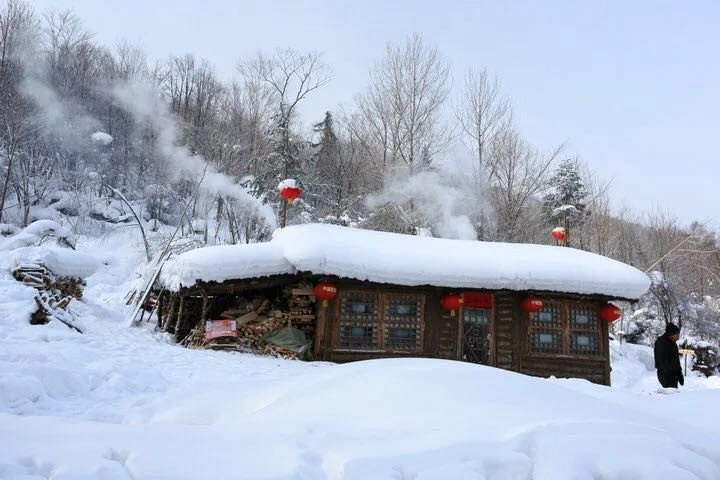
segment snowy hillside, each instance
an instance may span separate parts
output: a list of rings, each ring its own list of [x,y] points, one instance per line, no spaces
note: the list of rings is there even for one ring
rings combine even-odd
[[[70,304],[85,334],[80,334],[55,321],[41,327],[27,324],[35,292],[8,275],[10,256],[1,256],[0,279],[0,479],[282,479],[536,479],[715,479],[720,478],[720,411],[720,382],[691,377],[679,394],[658,395],[648,347],[613,344],[613,379],[616,389],[577,380],[544,380],[466,363],[422,359],[380,360],[341,365],[295,362],[240,354],[182,349],[148,328],[128,328],[123,299],[141,259],[140,249],[129,232],[101,240],[80,240],[79,249],[94,260],[97,271],[88,278],[84,301]]]

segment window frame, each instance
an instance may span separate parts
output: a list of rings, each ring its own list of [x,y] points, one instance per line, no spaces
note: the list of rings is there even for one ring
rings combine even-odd
[[[336,351],[355,352],[386,352],[416,354],[424,351],[425,333],[425,316],[427,296],[425,292],[405,292],[358,289],[343,289],[338,292],[338,299],[335,310],[335,319],[336,325],[333,331],[332,349]],[[354,295],[373,296],[377,299],[377,315],[375,324],[377,329],[376,340],[372,346],[365,346],[359,347],[342,345],[341,334],[343,327],[354,326],[346,324],[353,322],[344,321],[342,311],[343,299]],[[417,312],[413,321],[403,322],[388,320],[390,300],[394,297],[415,297],[418,303]],[[415,346],[411,348],[394,345],[388,345],[388,338],[391,328],[412,328],[413,324],[416,334]]]
[[[563,302],[552,300],[547,301],[543,300],[543,307],[551,305],[557,306],[559,320],[551,325],[542,325],[535,322],[533,317],[539,313],[528,313],[528,353],[535,355],[551,355],[549,356],[562,355],[567,350],[564,329],[565,319]],[[556,335],[559,334],[560,340],[560,346],[559,351],[537,351],[533,349],[535,334],[540,332],[548,332]]]
[[[541,298],[544,305],[553,304],[560,305],[560,327],[544,327],[534,322],[534,313],[525,313],[525,319],[527,323],[525,343],[526,343],[525,352],[528,357],[555,357],[582,358],[596,360],[601,360],[606,355],[603,340],[603,328],[599,313],[599,308],[597,303],[589,301],[573,300],[566,300],[554,298]],[[553,352],[546,352],[534,350],[533,339],[536,331],[550,330],[561,333],[561,350]],[[595,352],[581,352],[573,351],[571,337],[576,334],[593,336],[596,345]],[[591,327],[586,328],[574,326],[571,321],[571,310],[574,308],[586,310],[594,314],[594,322],[590,322]]]

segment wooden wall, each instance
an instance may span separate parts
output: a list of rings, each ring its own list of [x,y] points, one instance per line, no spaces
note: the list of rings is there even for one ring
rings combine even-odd
[[[374,350],[355,350],[335,348],[338,331],[338,301],[332,300],[325,308],[318,302],[313,351],[315,359],[341,362],[394,357],[426,357],[461,360],[463,343],[462,312],[458,311],[455,316],[441,308],[440,301],[443,295],[462,292],[461,290],[426,286],[422,287],[406,287],[371,283],[333,277],[322,277],[337,286],[340,293],[344,290],[366,290],[381,293],[412,293],[425,295],[423,342],[421,350],[412,351]],[[527,296],[527,292],[494,291],[494,307],[491,312],[492,334],[489,361],[492,366],[544,378],[549,376],[583,378],[596,383],[610,385],[608,324],[600,321],[601,355],[585,358],[574,355],[533,355],[528,348],[528,315],[520,309],[520,302]],[[197,312],[203,310],[203,296],[210,294],[220,297],[250,290],[260,292],[302,280],[316,283],[319,277],[307,274],[271,277],[260,280],[226,282],[222,284],[204,284],[172,296],[176,300],[161,298],[160,323],[166,331],[175,332],[179,340],[185,336],[191,326],[187,319],[191,310],[194,317],[199,317]],[[538,298],[594,303],[598,308],[608,300],[600,297],[533,292]],[[181,310],[179,304],[180,297],[184,300]]]
[[[528,315],[520,309],[520,302],[528,294],[508,291],[496,291],[494,295],[494,306],[492,314],[492,340],[490,356],[490,364],[497,367],[539,377],[582,378],[595,383],[610,385],[608,325],[601,321],[600,337],[601,355],[585,358],[574,355],[539,355],[530,353],[528,345]],[[462,353],[462,331],[460,311],[454,316],[440,307],[441,296],[458,290],[427,287],[399,287],[348,281],[337,281],[339,293],[344,289],[359,290],[366,289],[379,292],[405,292],[422,293],[426,294],[424,339],[422,351],[411,352],[383,350],[354,351],[334,348],[338,327],[338,302],[332,301],[323,320],[324,334],[316,348],[320,359],[337,362],[344,362],[375,358],[410,357],[427,357],[460,360]],[[579,300],[596,303],[598,307],[604,303],[596,298],[580,296],[536,293],[536,297],[560,300]]]

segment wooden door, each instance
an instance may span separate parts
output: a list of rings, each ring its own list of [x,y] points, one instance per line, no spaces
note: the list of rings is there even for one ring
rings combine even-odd
[[[482,308],[466,308],[462,308],[462,323],[463,329],[462,352],[462,360],[473,363],[485,364],[489,364],[490,355],[491,335],[490,309]]]

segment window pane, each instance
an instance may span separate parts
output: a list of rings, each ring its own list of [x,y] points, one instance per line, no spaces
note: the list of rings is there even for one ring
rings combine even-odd
[[[588,306],[576,305],[570,305],[569,309],[570,317],[570,327],[585,330],[596,330],[599,324],[597,312],[594,308]]]
[[[486,309],[476,308],[463,308],[463,319],[464,323],[471,323],[483,325],[489,325],[489,316],[490,310]]]
[[[530,314],[530,318],[533,325],[540,327],[553,328],[561,328],[562,324],[561,309],[561,304],[557,303],[545,302],[542,310],[534,314]]]
[[[562,337],[559,332],[547,331],[537,331],[532,335],[531,342],[532,342],[531,347],[534,352],[543,353],[561,353],[563,346]]]
[[[395,348],[402,347],[413,349],[416,347],[417,341],[417,336],[419,331],[415,329],[391,327],[387,329],[388,335],[387,334],[386,344]]]
[[[598,335],[590,333],[572,333],[570,337],[570,353],[590,355],[599,353],[598,342]]]
[[[350,312],[351,312],[355,314],[363,314],[368,312],[368,307],[370,306],[366,303],[358,303],[352,302],[348,305]]]
[[[540,333],[542,334],[538,334],[538,343],[541,344],[552,344],[555,336],[551,334],[544,334]]]

